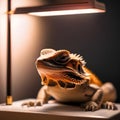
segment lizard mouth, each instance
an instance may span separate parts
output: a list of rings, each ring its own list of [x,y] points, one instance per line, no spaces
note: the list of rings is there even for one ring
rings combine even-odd
[[[84,83],[89,80],[89,76],[85,74],[81,73],[80,73],[77,71],[71,68],[65,67],[66,66],[57,65],[50,63],[46,61],[40,60],[38,60],[36,65],[37,65],[38,72],[41,74],[45,74],[43,75],[47,76],[48,79],[51,79],[57,82],[61,80],[61,81],[71,83],[77,85],[83,84]]]

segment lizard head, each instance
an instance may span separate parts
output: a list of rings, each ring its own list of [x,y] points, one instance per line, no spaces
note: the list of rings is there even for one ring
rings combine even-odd
[[[85,66],[85,62],[82,57],[82,56],[75,54],[70,53],[68,50],[57,50],[57,51],[53,49],[42,49],[40,53],[40,58],[39,56],[36,62],[36,65],[38,72],[42,79],[42,84],[49,84],[47,83],[51,80],[55,82],[60,84],[67,83],[73,84],[75,85],[79,85],[85,83],[87,80],[88,82],[89,77],[86,73],[83,68]]]

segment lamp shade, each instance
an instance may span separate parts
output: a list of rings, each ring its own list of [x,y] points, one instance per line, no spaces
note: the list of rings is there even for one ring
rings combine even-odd
[[[102,3],[98,1],[94,0],[46,0],[46,3],[40,6],[32,7],[26,7],[16,8],[16,9],[14,13],[15,14],[23,14],[28,13],[33,15],[42,16],[46,16],[63,15],[75,14],[92,13],[98,13],[105,12],[105,5]]]

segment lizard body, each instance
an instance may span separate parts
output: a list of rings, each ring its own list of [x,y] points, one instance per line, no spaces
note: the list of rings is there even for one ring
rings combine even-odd
[[[114,102],[116,98],[116,91],[112,83],[107,83],[103,84],[96,75],[92,72],[85,66],[85,62],[82,57],[82,56],[75,54],[70,53],[68,50],[57,50],[57,51],[53,49],[42,49],[40,55],[36,62],[36,67],[40,76],[41,76],[41,82],[43,86],[38,93],[36,105],[41,105],[47,103],[50,97],[52,96],[56,101],[64,103],[74,102],[75,103],[80,103],[82,107],[86,110],[90,111],[94,111],[101,108],[114,109],[116,109]]]

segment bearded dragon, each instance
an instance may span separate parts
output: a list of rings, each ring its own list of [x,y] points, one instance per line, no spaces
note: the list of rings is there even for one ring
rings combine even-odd
[[[40,105],[40,106],[48,102],[48,101],[51,96],[58,102],[63,103],[80,103],[80,107],[81,107],[88,111],[93,111],[97,110],[101,108],[111,109],[113,110],[117,109],[117,108],[114,102],[116,98],[116,90],[112,83],[108,82],[104,84],[101,81],[94,73],[85,66],[86,62],[84,61],[82,56],[75,54],[69,52],[71,51],[65,50],[44,49],[40,51],[40,57],[37,58],[36,63],[36,67],[39,74],[41,78],[41,84],[43,85],[39,92],[38,91],[37,99],[35,103],[32,102],[24,103],[24,105],[32,106],[36,106]]]

